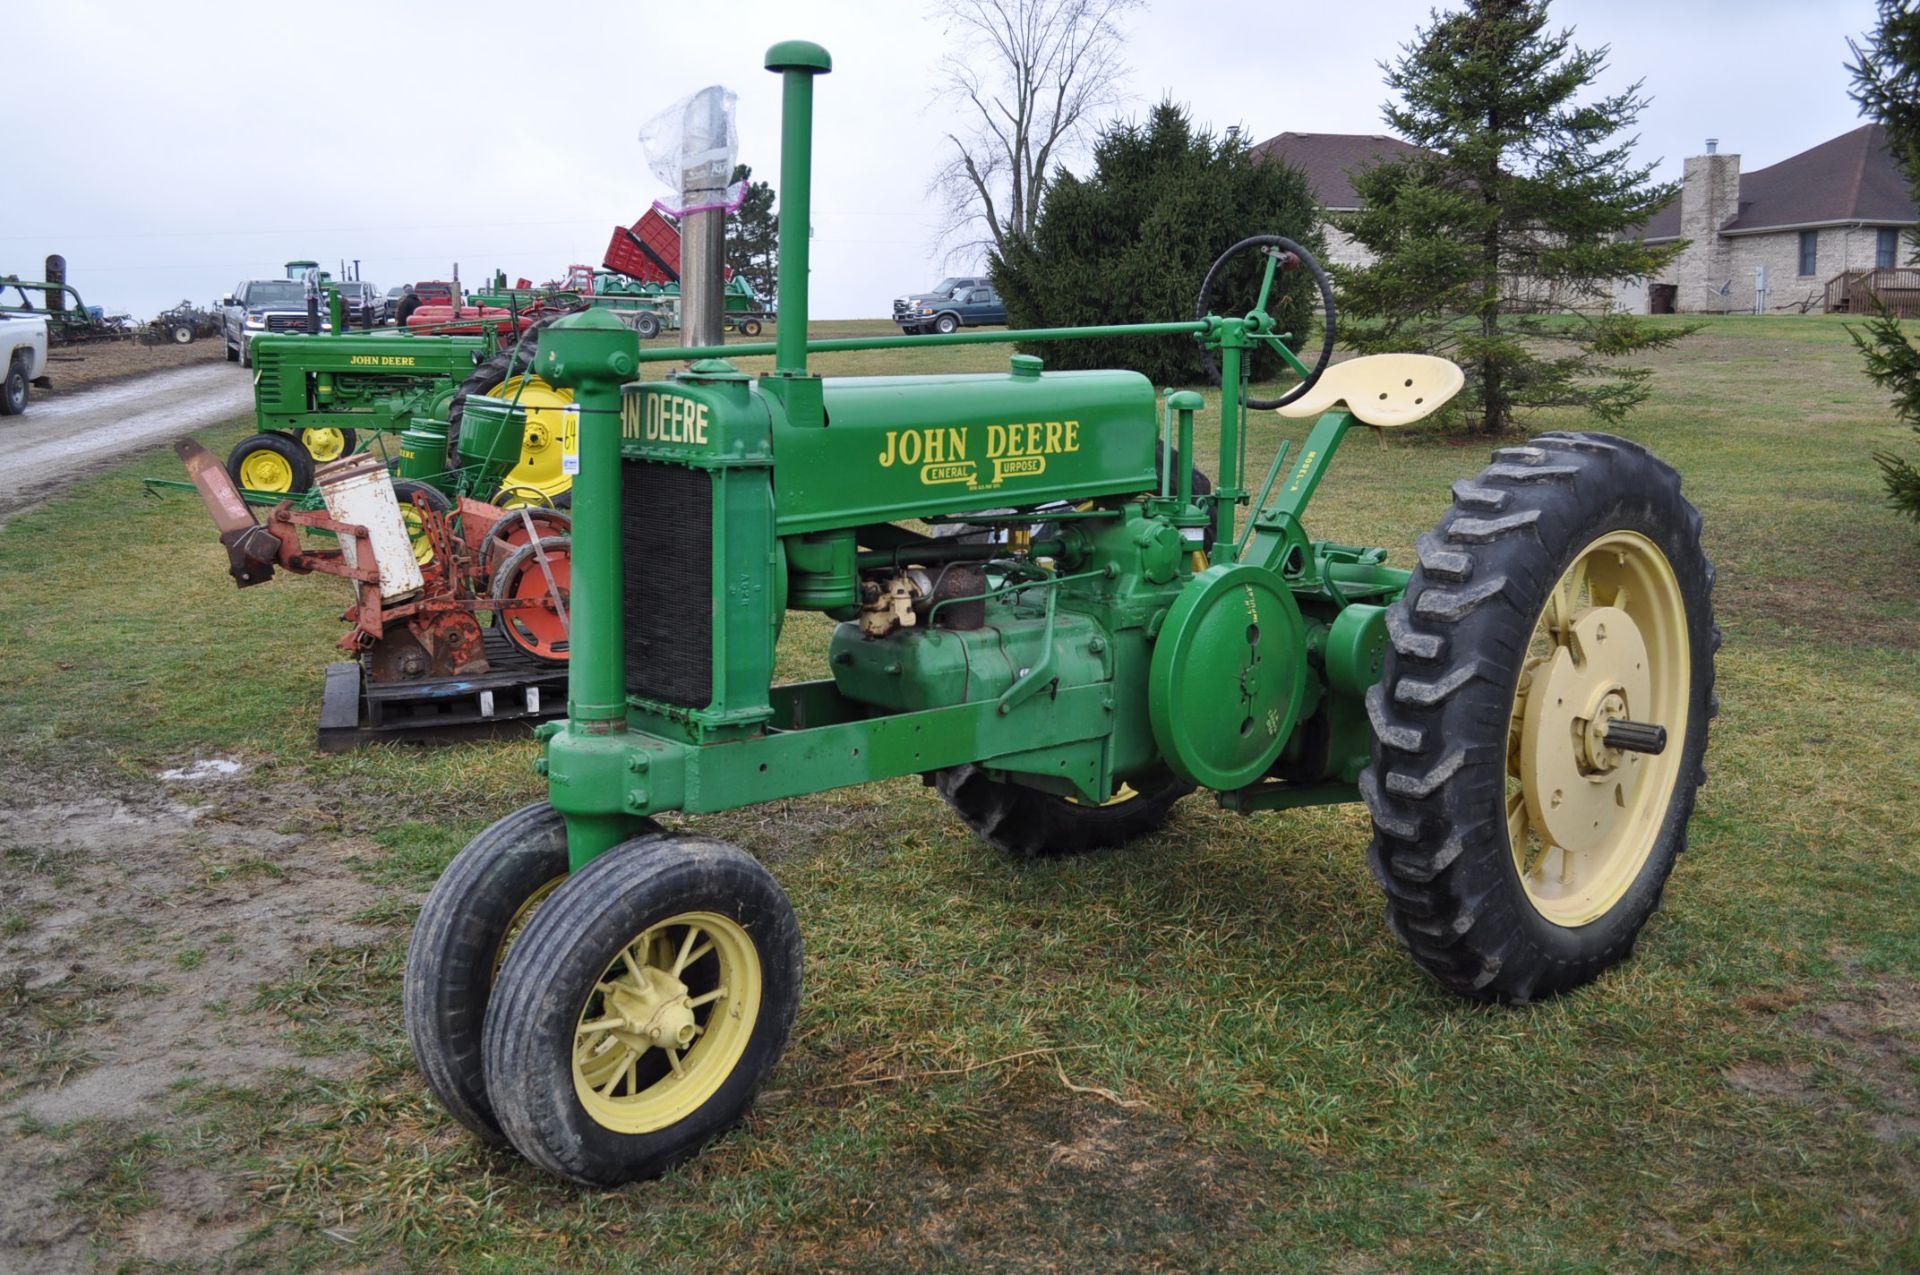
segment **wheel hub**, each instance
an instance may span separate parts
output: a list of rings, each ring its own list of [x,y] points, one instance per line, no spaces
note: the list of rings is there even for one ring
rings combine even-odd
[[[641,979],[618,984],[608,999],[608,1008],[622,1017],[624,1029],[653,1047],[686,1048],[699,1033],[685,982],[650,964],[641,969]]]
[[[1637,754],[1623,755],[1603,742],[1610,723],[1631,716],[1635,705],[1649,705],[1652,698],[1647,647],[1634,620],[1617,606],[1591,607],[1573,617],[1565,639],[1543,668],[1535,671],[1529,691],[1522,742],[1527,810],[1555,845],[1576,853],[1594,848],[1605,838],[1619,812],[1627,807],[1638,779]]]
[[[593,1120],[620,1133],[641,1133],[667,1127],[701,1105],[720,1088],[746,1048],[759,1003],[761,978],[754,944],[737,922],[712,912],[686,913],[650,928],[619,952],[597,982],[582,1011],[572,1047],[575,1092]]]
[[[1630,719],[1624,696],[1617,686],[1606,691],[1584,720],[1585,724],[1580,737],[1580,761],[1583,771],[1590,775],[1610,773],[1620,765],[1624,757],[1633,756],[1610,746],[1605,739],[1613,721]]]

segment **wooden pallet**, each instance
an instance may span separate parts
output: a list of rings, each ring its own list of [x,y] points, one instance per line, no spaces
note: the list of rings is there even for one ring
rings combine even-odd
[[[534,660],[494,630],[485,633],[486,654],[493,670],[477,677],[426,679],[380,685],[368,681],[363,661],[333,663],[327,668],[317,743],[321,752],[343,752],[378,742],[445,742],[528,734],[537,723],[566,714],[567,666]]]

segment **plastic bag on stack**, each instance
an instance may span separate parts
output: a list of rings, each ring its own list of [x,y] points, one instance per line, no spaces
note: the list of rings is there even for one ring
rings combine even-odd
[[[735,122],[737,93],[715,84],[679,100],[641,127],[639,138],[651,172],[674,194],[674,202],[656,200],[654,206],[664,213],[677,218],[690,213],[737,210],[745,198],[746,182],[730,183],[737,162],[738,140]]]

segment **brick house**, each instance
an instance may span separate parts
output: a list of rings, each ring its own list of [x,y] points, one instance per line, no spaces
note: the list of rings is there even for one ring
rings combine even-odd
[[[1740,312],[1848,309],[1850,282],[1879,280],[1892,287],[1914,287],[1904,267],[1912,256],[1916,224],[1920,218],[1905,181],[1888,150],[1883,127],[1869,123],[1771,166],[1742,174],[1739,155],[1720,153],[1710,140],[1705,154],[1686,159],[1679,195],[1650,218],[1643,235],[1648,243],[1689,241],[1681,255],[1657,279],[1628,281],[1615,289],[1615,304],[1628,312]]]
[[[1368,135],[1284,132],[1250,148],[1255,159],[1275,159],[1301,170],[1324,213],[1357,212],[1362,206],[1349,175],[1386,159],[1396,159],[1419,153],[1423,149],[1388,135]],[[1356,266],[1370,264],[1371,253],[1330,224],[1323,224],[1327,260],[1330,264]]]

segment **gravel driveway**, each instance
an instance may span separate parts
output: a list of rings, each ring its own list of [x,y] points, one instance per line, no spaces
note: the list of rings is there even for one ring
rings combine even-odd
[[[149,448],[203,427],[247,415],[253,407],[252,376],[220,360],[122,379],[72,394],[31,398],[25,415],[0,419],[0,518],[35,504],[65,487],[112,465],[127,453]]]

